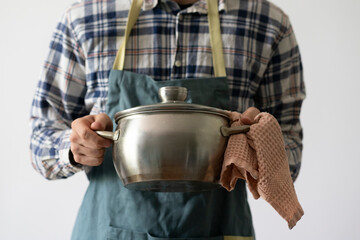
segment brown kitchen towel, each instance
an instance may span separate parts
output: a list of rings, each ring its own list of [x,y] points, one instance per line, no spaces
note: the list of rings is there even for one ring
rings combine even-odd
[[[250,127],[250,131],[245,134],[239,134],[231,135],[225,152],[223,165],[220,179],[221,185],[229,191],[234,189],[236,182],[239,178],[246,180],[249,190],[257,200],[260,196],[270,204],[288,223],[289,229],[293,228],[304,213],[302,208],[298,201],[297,197],[291,177],[281,129],[277,121],[271,114],[262,112],[255,117],[255,123]],[[232,123],[231,126],[237,126],[241,125],[240,120],[242,114],[235,112],[230,113]]]

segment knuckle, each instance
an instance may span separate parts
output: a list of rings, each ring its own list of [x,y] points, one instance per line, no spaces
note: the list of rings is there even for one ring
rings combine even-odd
[[[78,139],[76,134],[75,134],[73,131],[69,137],[70,142],[77,142]]]
[[[76,119],[71,123],[71,127],[73,130],[73,132],[76,132],[79,137],[85,139],[87,139],[89,136],[89,128],[92,121],[91,120],[92,116],[90,115],[84,117]]]
[[[82,164],[84,164],[84,160],[82,156],[78,154],[73,153],[75,162]]]
[[[77,154],[78,153],[80,148],[79,145],[74,144],[72,145],[71,146],[71,151],[74,153],[72,154]]]
[[[104,113],[99,113],[98,116],[102,118],[106,117],[107,115]]]
[[[94,138],[94,143],[96,148],[99,149],[104,147],[104,142],[105,142],[103,138],[99,137],[98,136],[95,140]]]
[[[81,123],[82,119],[80,118],[75,119],[73,122],[72,120],[71,127],[72,128],[74,128],[72,129],[79,127],[77,126]]]
[[[98,166],[102,164],[103,160],[102,156],[101,158],[96,158],[95,161],[96,166]]]
[[[83,130],[85,131],[82,131],[80,135],[82,139],[87,140],[89,139],[89,132],[87,130]]]
[[[98,113],[98,117],[103,120],[107,120],[109,118],[107,114],[103,113],[100,113],[99,115]]]
[[[96,157],[101,158],[104,156],[105,150],[106,149],[101,148],[103,149],[98,149],[96,152]]]

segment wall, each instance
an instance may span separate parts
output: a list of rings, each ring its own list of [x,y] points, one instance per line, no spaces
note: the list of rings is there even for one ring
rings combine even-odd
[[[289,15],[296,33],[303,59],[308,97],[304,103],[301,117],[304,128],[304,148],[302,169],[295,186],[301,203],[305,211],[304,217],[292,231],[288,230],[285,221],[262,199],[254,201],[249,195],[258,240],[275,239],[329,239],[360,239],[360,234],[357,230],[360,211],[358,205],[360,198],[360,182],[357,176],[360,165],[360,158],[358,112],[360,82],[359,75],[360,33],[358,25],[360,21],[360,1],[356,0],[337,1],[333,0],[306,0],[300,1],[272,0]],[[2,2],[0,12],[0,27],[1,31],[0,46],[0,102],[2,111],[0,121],[0,147],[2,155],[0,171],[0,239],[69,239],[76,214],[87,186],[87,181],[83,172],[69,179],[49,182],[45,180],[33,170],[30,164],[28,150],[29,140],[28,115],[32,97],[47,50],[52,32],[64,9],[70,4],[72,0],[55,1],[35,0],[31,1],[19,0]]]

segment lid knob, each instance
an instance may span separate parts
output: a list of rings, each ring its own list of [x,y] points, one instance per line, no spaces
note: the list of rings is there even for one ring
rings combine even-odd
[[[159,97],[161,98],[162,102],[162,103],[175,102],[184,102],[187,97],[187,89],[183,87],[173,86],[167,86],[165,87],[161,87],[159,90]]]

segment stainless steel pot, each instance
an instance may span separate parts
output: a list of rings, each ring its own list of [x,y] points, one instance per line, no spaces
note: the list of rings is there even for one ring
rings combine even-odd
[[[240,126],[236,128],[228,128],[229,118],[227,111],[202,105],[184,103],[187,93],[187,88],[171,87],[160,88],[159,94],[163,102],[158,104],[136,107],[119,112],[114,116],[117,127],[116,132],[96,131],[101,136],[113,140],[113,159],[115,168],[126,188],[137,190],[162,191],[173,192],[177,191],[186,192],[211,190],[218,187],[224,152],[227,144],[227,137],[232,134],[249,131],[249,126]]]

